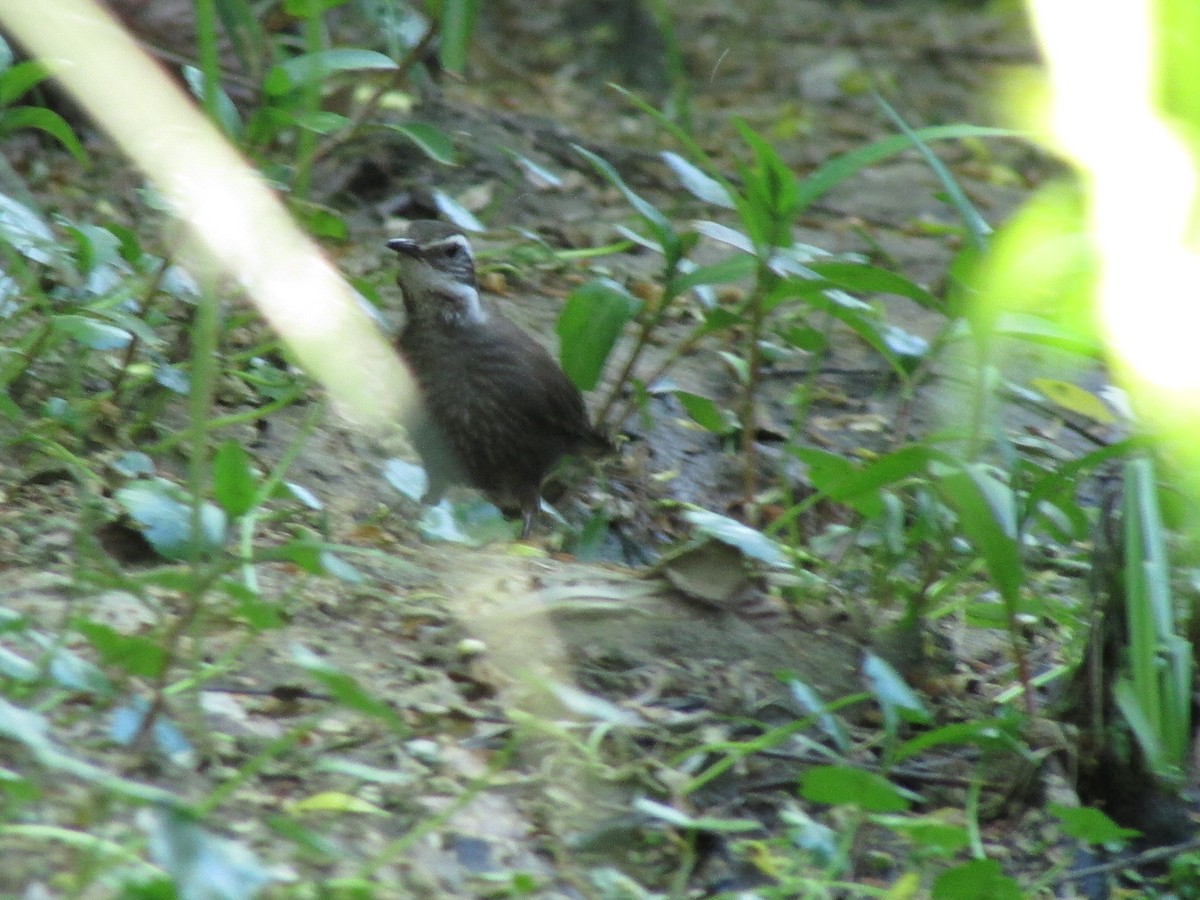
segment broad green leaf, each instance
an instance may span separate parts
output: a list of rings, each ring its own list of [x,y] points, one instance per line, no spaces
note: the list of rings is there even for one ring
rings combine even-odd
[[[397,68],[397,63],[389,57],[376,51],[353,48],[336,48],[295,57],[275,67],[269,75],[265,85],[267,93],[278,96],[309,83],[321,81],[331,74],[346,71],[377,70],[392,70]]]
[[[890,762],[894,765],[933,748],[948,745],[974,745],[986,749],[1010,749],[1020,745],[1018,738],[1014,735],[1010,724],[998,719],[979,719],[967,722],[955,723],[924,732],[900,745],[890,757]]]
[[[673,392],[691,418],[708,431],[718,435],[729,435],[737,429],[737,420],[729,410],[723,409],[708,397],[681,390],[677,390]]]
[[[606,363],[626,324],[637,315],[642,303],[611,279],[594,279],[572,291],[559,316],[556,329],[560,340],[560,358],[564,371],[581,390],[592,390],[598,384]]]
[[[993,476],[980,464],[971,464],[944,474],[937,483],[944,500],[957,512],[961,530],[984,560],[991,578],[1002,597],[1009,615],[1015,614],[1019,600],[1023,576],[1017,524],[1015,498],[1011,489]]]
[[[43,131],[58,140],[82,166],[90,166],[90,158],[71,126],[57,113],[43,107],[22,106],[3,110],[0,114],[0,133],[10,133],[22,128],[33,128]]]
[[[192,512],[190,498],[182,488],[166,480],[155,478],[137,481],[117,491],[114,497],[141,528],[146,538],[158,553],[169,560],[186,559],[191,551]],[[209,554],[223,546],[226,539],[227,521],[225,513],[215,505],[206,502],[202,504],[200,521],[202,533],[199,542],[199,549],[202,554]]]
[[[361,584],[364,580],[362,574],[352,565],[330,551],[326,550],[320,554],[319,560],[324,573],[345,582],[353,584]]]
[[[126,347],[132,339],[132,335],[126,330],[99,321],[90,317],[75,315],[60,315],[53,318],[53,325],[56,330],[91,349],[98,350],[108,350]]]
[[[1095,394],[1075,384],[1061,380],[1045,378],[1035,378],[1029,384],[1058,406],[1072,413],[1083,416],[1098,423],[1107,425],[1115,422],[1116,418],[1105,403]]]
[[[384,478],[397,490],[405,496],[414,501],[419,501],[424,494],[428,486],[427,476],[423,468],[416,464],[393,457],[385,462],[383,468]]]
[[[410,141],[429,158],[444,165],[457,165],[456,153],[452,139],[442,130],[432,125],[418,122],[408,122],[401,124],[384,124],[386,129],[398,133]]]
[[[773,566],[783,566],[787,564],[787,558],[778,544],[760,532],[733,519],[707,510],[694,508],[684,511],[684,518],[700,532],[739,549],[748,556],[759,560]]]
[[[731,282],[751,277],[757,266],[756,260],[751,256],[739,253],[716,263],[704,266],[699,266],[675,278],[668,287],[667,293],[672,297],[698,286]]]
[[[18,682],[31,683],[37,681],[40,674],[39,667],[24,657],[0,645],[0,677]]]
[[[213,489],[216,500],[231,518],[239,518],[254,506],[257,494],[257,480],[252,470],[250,456],[241,445],[229,439],[219,447],[213,457]]]
[[[822,262],[812,262],[808,267],[823,279],[845,290],[862,293],[887,293],[906,297],[926,308],[940,311],[944,308],[940,300],[918,285],[891,271],[862,263],[835,260]]]
[[[53,258],[52,253],[58,251],[59,247],[49,226],[39,213],[29,208],[19,201],[5,194],[0,194],[0,239],[12,245],[23,256],[38,263],[50,263]]]
[[[46,63],[36,60],[14,64],[0,74],[0,106],[9,106],[21,97],[33,87],[51,75]]]
[[[691,227],[701,234],[721,243],[731,246],[752,257],[754,253],[754,244],[747,235],[741,231],[722,224],[705,220],[698,220],[691,223]]]
[[[281,876],[262,865],[246,845],[216,836],[202,827],[196,819],[176,810],[156,809],[143,821],[147,831],[150,856],[157,865],[171,877],[178,898],[210,898],[214,900],[247,900],[260,895],[266,886]]]
[[[932,900],[1021,900],[1025,896],[1016,880],[1004,874],[998,862],[992,859],[976,859],[940,873],[934,881],[932,892]]]
[[[344,115],[327,110],[317,110],[296,111],[291,120],[299,127],[324,135],[334,133],[343,129],[351,124],[351,119]]]
[[[1050,803],[1047,808],[1051,815],[1059,819],[1063,825],[1063,831],[1072,838],[1094,845],[1101,845],[1124,842],[1141,834],[1139,830],[1121,827],[1100,810],[1088,807],[1069,807],[1056,803]]]
[[[157,642],[142,636],[121,634],[108,625],[90,620],[79,620],[73,623],[74,629],[86,638],[99,654],[105,664],[117,667],[132,675],[156,679],[161,673],[167,661],[166,652]]]
[[[856,464],[834,453],[811,447],[791,447],[791,453],[808,466],[808,476],[814,487],[835,501],[847,504],[871,519],[883,513],[882,489],[924,471],[934,453],[922,445],[910,445],[867,464]]]
[[[1063,327],[1042,317],[1021,313],[1003,313],[996,318],[992,330],[995,336],[1013,338],[1051,347],[1098,360],[1103,355],[1101,345],[1075,329]],[[969,323],[961,322],[950,333],[949,337],[958,340],[977,340]]]
[[[949,856],[967,847],[970,841],[970,833],[966,827],[939,820],[936,814],[924,817],[888,815],[872,816],[872,822],[907,838],[925,853],[933,852],[941,856]],[[897,900],[901,897],[919,897],[915,890],[909,894],[888,894],[889,900],[894,896]]]
[[[911,722],[928,723],[931,718],[920,699],[893,667],[875,654],[867,652],[864,659],[863,669],[869,688],[882,710],[887,731],[893,735],[900,719]]]
[[[660,154],[663,160],[679,179],[682,186],[695,197],[707,203],[728,209],[734,209],[735,205],[724,185],[679,155],[669,151],[665,151]]]
[[[900,812],[908,809],[910,805],[909,796],[880,775],[848,766],[825,765],[812,767],[803,772],[800,782],[800,795],[811,802],[857,807],[866,811],[879,813]]]
[[[888,323],[883,326],[879,333],[885,345],[900,363],[907,363],[906,370],[910,369],[920,360],[924,359],[929,350],[929,344],[925,339],[893,324]]]

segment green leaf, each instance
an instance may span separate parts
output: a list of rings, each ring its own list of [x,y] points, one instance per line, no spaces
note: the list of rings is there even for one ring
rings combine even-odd
[[[24,106],[3,110],[0,114],[0,133],[10,133],[22,128],[34,128],[45,132],[58,140],[83,167],[91,166],[90,158],[71,126],[57,112],[41,107]]]
[[[797,202],[800,208],[806,208],[836,186],[864,168],[911,148],[912,143],[906,135],[894,135],[865,147],[859,148],[827,161],[799,184]],[[970,137],[1018,137],[1019,133],[1003,129],[957,124],[930,127],[914,130],[913,134],[924,141]]]
[[[729,209],[735,209],[735,204],[725,186],[679,155],[669,151],[665,151],[660,154],[663,160],[679,179],[682,186],[696,198],[710,204]]]
[[[793,447],[790,452],[809,467],[808,476],[814,487],[834,500],[850,506],[868,518],[874,518],[883,512],[882,493],[883,489],[924,471],[934,454],[928,448],[921,445],[910,445],[868,464],[860,466],[836,454],[810,447]]]
[[[258,632],[283,627],[286,623],[279,606],[275,603],[266,600],[255,591],[242,583],[230,578],[220,580],[218,588],[235,601],[234,615],[243,620]]]
[[[45,62],[34,60],[16,64],[5,70],[0,76],[0,106],[8,106],[20,98],[33,87],[47,78],[51,74]]]
[[[595,279],[584,284],[572,291],[559,316],[556,329],[560,340],[560,358],[564,371],[582,391],[592,390],[598,384],[605,365],[626,324],[636,316],[642,306],[640,301],[611,279]]]
[[[216,98],[215,109],[217,124],[228,135],[236,140],[243,133],[243,125],[237,107],[218,82],[214,87]],[[186,65],[182,67],[182,74],[189,89],[199,102],[204,105],[207,84],[203,72],[194,66]]]
[[[884,813],[905,811],[909,808],[910,804],[907,794],[877,774],[847,766],[824,765],[812,767],[802,774],[800,784],[800,793],[806,799],[813,802],[856,807],[871,812]]]
[[[329,208],[307,204],[296,204],[293,208],[297,217],[303,224],[306,231],[315,237],[339,241],[345,241],[348,236],[348,227],[344,218]]]
[[[447,71],[459,73],[464,72],[470,42],[474,30],[479,0],[442,0],[441,5],[439,58],[442,65]]]
[[[727,283],[751,277],[755,271],[757,263],[753,257],[742,253],[738,253],[714,264],[696,267],[672,280],[666,292],[669,296],[676,296],[690,289],[703,285]]]
[[[166,480],[157,478],[138,481],[116,491],[115,498],[142,529],[146,538],[158,553],[168,559],[178,560],[187,558],[191,551],[192,511],[190,497],[182,488]],[[203,554],[209,554],[223,547],[226,538],[227,520],[224,512],[216,506],[206,502],[201,507],[201,533],[198,550]]]
[[[12,245],[22,256],[39,263],[50,263],[54,258],[51,254],[58,251],[59,247],[49,226],[39,213],[8,195],[0,194],[0,239]]]
[[[943,311],[943,305],[940,300],[919,286],[905,278],[890,271],[863,263],[840,261],[812,262],[808,267],[823,279],[843,289],[860,293],[884,293],[907,297],[927,309]]]
[[[977,859],[943,872],[935,879],[932,890],[932,900],[1021,900],[1024,896],[1017,882],[1009,876],[1004,875],[998,862],[991,859]]]
[[[284,0],[283,9],[288,15],[302,19],[321,16],[326,12],[345,4],[349,0]]]
[[[211,898],[215,900],[237,900],[259,896],[265,886],[279,879],[279,875],[261,864],[246,845],[216,836],[200,826],[195,819],[181,811],[159,808],[143,821],[148,834],[148,846],[152,860],[170,876],[175,890],[171,895],[183,898]]]
[[[662,246],[664,254],[669,255],[669,246],[677,244],[679,239],[675,230],[665,215],[627,186],[615,169],[606,160],[578,145],[573,143],[572,148],[582,156],[611,184],[624,196],[626,200],[651,228],[658,243]]]
[[[941,183],[950,202],[961,218],[975,246],[981,249],[987,246],[987,238],[992,232],[991,227],[970,201],[958,183],[944,163],[934,155],[925,142],[878,92],[873,92],[876,101],[917,150]]]
[[[998,719],[981,719],[968,722],[955,723],[924,732],[900,745],[888,760],[894,765],[933,748],[946,745],[974,745],[986,749],[1012,748],[1020,745],[1009,723]]]
[[[416,122],[409,122],[401,124],[385,124],[384,128],[397,133],[409,140],[429,158],[444,165],[457,165],[457,160],[453,141],[444,131],[432,125]]]
[[[673,392],[691,418],[707,430],[718,435],[729,435],[737,429],[737,418],[729,411],[717,406],[715,402],[709,398],[682,390],[677,390]]]
[[[863,669],[870,691],[880,705],[884,716],[885,726],[889,734],[895,733],[896,725],[901,718],[907,721],[922,723],[927,723],[932,719],[919,698],[906,683],[901,675],[888,663],[873,653],[867,652],[864,659]]]
[[[714,817],[696,817],[668,805],[642,797],[634,800],[633,806],[636,811],[662,821],[671,826],[689,830],[723,833],[738,833],[761,830],[762,825],[755,819],[722,819]]]
[[[232,440],[228,440],[219,447],[213,458],[213,489],[216,500],[232,519],[243,515],[254,506],[257,496],[257,480],[252,470],[250,456],[241,445]]]
[[[84,316],[74,315],[61,315],[53,317],[54,329],[91,349],[98,350],[110,350],[126,347],[132,339],[132,335],[126,330]]]
[[[1123,842],[1141,834],[1139,830],[1121,827],[1101,811],[1090,807],[1069,807],[1052,802],[1047,808],[1050,813],[1062,822],[1064,832],[1072,838],[1094,845],[1102,845]]]
[[[375,51],[353,48],[336,48],[295,57],[275,67],[268,76],[265,86],[267,93],[278,96],[307,84],[321,81],[331,74],[346,71],[377,70],[393,70],[397,68],[396,62],[386,55]]]
[[[760,532],[733,519],[707,510],[694,508],[684,511],[684,518],[700,532],[738,549],[747,555],[773,566],[783,566],[787,564],[787,558],[778,544]]]
[[[872,817],[873,823],[906,837],[925,852],[932,851],[941,856],[949,856],[967,847],[970,842],[970,835],[966,827],[941,821],[934,816],[919,818],[908,816],[883,815]]]
[[[409,730],[390,706],[367,691],[352,677],[342,672],[300,644],[293,648],[293,658],[296,663],[329,691],[340,705],[381,721],[397,734],[406,734]]]
[[[73,623],[74,629],[85,637],[96,650],[104,663],[117,667],[135,676],[155,678],[161,674],[167,661],[166,652],[158,644],[146,637],[123,635],[108,625],[90,620],[79,620]]]
[[[1016,613],[1022,582],[1022,563],[1017,525],[1015,498],[1011,489],[993,476],[980,464],[971,464],[941,476],[937,484],[944,500],[957,512],[962,532],[984,559],[990,576],[1000,593],[1010,616]]]
[[[353,584],[360,584],[364,582],[364,577],[355,567],[330,551],[324,549],[319,556],[320,563],[324,573],[345,582]]]
[[[297,111],[292,117],[292,121],[295,125],[318,134],[326,135],[342,130],[351,124],[351,119],[344,115],[327,110],[316,109],[312,110]]]

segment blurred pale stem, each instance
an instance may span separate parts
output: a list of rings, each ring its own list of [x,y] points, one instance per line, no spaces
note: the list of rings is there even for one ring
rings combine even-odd
[[[92,0],[0,0],[0,23],[30,51],[54,65],[59,81],[139,166],[221,266],[242,285],[306,370],[325,385],[339,410],[361,424],[382,424],[399,420],[406,398],[411,396],[409,379],[394,352],[359,306],[357,297],[315,246],[295,228],[279,201],[166,73],[145,54],[113,18]]]

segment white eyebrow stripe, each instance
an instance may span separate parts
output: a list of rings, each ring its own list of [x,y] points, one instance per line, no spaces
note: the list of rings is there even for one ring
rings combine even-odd
[[[453,244],[458,246],[467,253],[468,258],[474,259],[472,249],[468,240],[462,235],[454,234],[430,243],[426,246],[431,249],[438,248]]]

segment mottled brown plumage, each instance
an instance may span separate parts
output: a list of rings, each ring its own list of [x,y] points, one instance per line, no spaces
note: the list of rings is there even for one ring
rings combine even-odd
[[[435,221],[413,222],[406,237],[390,240],[387,246],[399,254],[400,270],[396,280],[403,291],[407,320],[396,345],[416,379],[421,403],[409,434],[428,475],[428,488],[422,502],[436,504],[451,484],[464,484],[477,488],[509,517],[523,517],[523,536],[527,536],[540,503],[541,484],[563,455],[610,450],[609,441],[590,424],[581,394],[546,350],[514,323],[479,302],[472,252],[465,236],[451,226]]]

